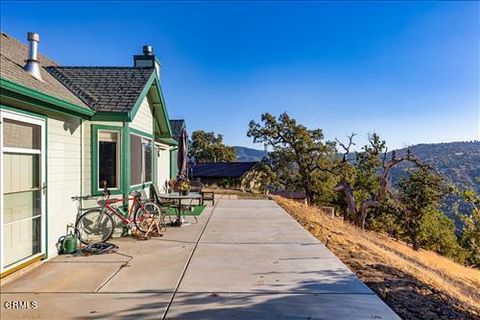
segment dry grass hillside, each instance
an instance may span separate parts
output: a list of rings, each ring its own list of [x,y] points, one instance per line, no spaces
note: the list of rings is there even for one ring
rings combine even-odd
[[[342,219],[329,217],[316,208],[303,205],[283,198],[275,197],[276,201],[311,233],[326,245],[400,316],[404,319],[480,319],[480,271],[472,268],[467,268],[433,252],[422,250],[416,252],[404,243],[374,232],[362,231],[346,223]]]

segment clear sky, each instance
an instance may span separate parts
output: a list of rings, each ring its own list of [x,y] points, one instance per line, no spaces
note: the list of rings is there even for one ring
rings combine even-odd
[[[162,84],[170,118],[186,118],[189,130],[202,129],[223,133],[227,144],[252,146],[252,141],[245,136],[250,119],[258,120],[263,112],[279,113],[286,111],[310,128],[322,128],[329,139],[355,132],[359,134],[359,144],[363,143],[368,133],[377,132],[386,139],[391,148],[423,142],[440,142],[480,139],[480,62],[480,8],[478,2],[285,2],[112,2],[39,2],[1,1],[1,30],[24,41],[27,31],[39,32],[41,37],[40,51],[63,65],[132,65],[132,55],[141,53],[142,44],[152,45],[162,64]]]

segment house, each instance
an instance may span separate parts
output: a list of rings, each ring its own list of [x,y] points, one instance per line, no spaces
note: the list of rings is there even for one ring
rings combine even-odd
[[[2,277],[39,260],[56,256],[56,240],[65,233],[67,225],[75,223],[78,203],[71,200],[71,196],[88,194],[101,195],[104,180],[114,196],[123,198],[128,205],[128,193],[134,190],[147,189],[153,183],[161,185],[172,176],[170,152],[178,144],[173,137],[160,83],[160,65],[150,46],[145,46],[142,54],[133,56],[133,65],[129,67],[92,67],[86,66],[64,67],[38,53],[39,35],[28,33],[29,46],[25,44],[2,32],[0,58],[0,174],[0,248],[1,260],[0,271]]]
[[[259,179],[262,173],[258,170],[259,162],[219,162],[217,163],[203,163],[192,166],[189,170],[193,180],[199,180],[203,183],[209,185],[214,185],[222,187],[228,187],[239,188],[243,190],[255,190],[259,188]]]

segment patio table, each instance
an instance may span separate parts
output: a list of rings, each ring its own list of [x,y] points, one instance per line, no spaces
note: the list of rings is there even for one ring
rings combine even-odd
[[[174,200],[178,202],[177,213],[177,218],[175,222],[174,223],[175,226],[181,226],[182,222],[181,221],[181,216],[182,200],[196,200],[194,199],[200,200],[201,198],[201,194],[199,193],[194,193],[190,192],[189,194],[185,195],[179,194],[181,193],[175,192],[177,193],[162,194],[158,194],[159,198],[163,199]]]

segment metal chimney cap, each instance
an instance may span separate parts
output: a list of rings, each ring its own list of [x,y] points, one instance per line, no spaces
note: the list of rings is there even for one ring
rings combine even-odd
[[[37,33],[32,32],[28,32],[27,35],[27,39],[28,41],[32,41],[39,42],[40,40],[39,34]]]
[[[151,55],[155,54],[153,52],[153,47],[149,45],[144,45],[143,47],[143,51],[144,55]]]

